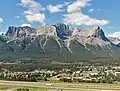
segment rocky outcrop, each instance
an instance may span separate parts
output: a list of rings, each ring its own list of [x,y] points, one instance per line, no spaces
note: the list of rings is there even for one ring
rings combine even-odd
[[[37,37],[39,35],[43,35],[44,34],[45,35],[57,37],[56,27],[47,25],[46,26],[42,26],[36,29],[36,32],[35,30]]]
[[[62,39],[67,39],[68,36],[71,36],[72,32],[72,30],[71,32],[69,26],[64,24],[65,23],[59,23],[54,25],[52,25],[56,27],[57,35]]]

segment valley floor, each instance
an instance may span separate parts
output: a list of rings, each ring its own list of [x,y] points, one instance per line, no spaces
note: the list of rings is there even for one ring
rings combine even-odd
[[[120,84],[98,84],[92,83],[94,84],[88,83],[58,83],[42,82],[28,82],[12,81],[4,81],[0,80],[0,91],[20,91],[16,89],[30,89],[28,90],[23,90],[26,91],[120,91]]]

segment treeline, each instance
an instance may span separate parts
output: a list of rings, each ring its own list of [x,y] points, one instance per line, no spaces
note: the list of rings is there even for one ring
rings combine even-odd
[[[115,82],[114,81],[109,79],[103,79],[95,80],[91,79],[93,80],[88,80],[76,79],[71,79],[64,78],[60,79],[60,81],[65,82],[75,82],[88,83],[107,83],[111,84]]]
[[[0,80],[4,80],[17,81],[23,81],[32,82],[36,82],[41,80],[44,81],[48,81],[48,78],[52,77],[51,76],[51,74],[39,73],[5,73],[7,74],[1,73],[0,76]],[[54,75],[54,74],[53,73],[53,75]]]

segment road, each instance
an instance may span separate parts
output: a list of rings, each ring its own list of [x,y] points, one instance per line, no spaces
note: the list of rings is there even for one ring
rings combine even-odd
[[[42,88],[55,89],[62,89],[66,91],[83,91],[83,90],[80,89],[84,89],[84,91],[115,91],[120,91],[120,84],[96,84],[82,83],[54,83],[40,82],[27,82],[13,81],[6,81],[0,80],[0,85],[17,86],[15,87],[38,87]]]

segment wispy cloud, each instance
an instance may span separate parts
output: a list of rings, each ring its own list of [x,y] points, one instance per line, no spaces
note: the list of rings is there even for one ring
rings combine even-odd
[[[68,5],[67,9],[68,13],[78,12],[82,9],[80,8],[83,8],[90,5],[88,2],[92,1],[90,0],[76,0],[76,1],[69,5]]]
[[[101,11],[101,9],[97,9],[97,11]]]
[[[65,17],[64,21],[66,21],[64,22],[68,24],[79,25],[85,25],[89,26],[96,25],[104,25],[109,23],[109,21],[102,19],[104,20],[98,20],[87,15],[84,15],[84,14],[80,12],[75,12],[77,13],[73,13],[64,15]]]
[[[64,11],[63,7],[65,6],[63,4],[59,4],[54,6],[52,5],[48,5],[47,8],[49,12],[53,13],[60,12]]]
[[[29,14],[25,16],[28,21],[32,23],[35,22],[39,22],[43,24],[46,22],[44,22],[45,20],[45,14],[43,13],[37,13],[35,14]]]
[[[49,12],[52,13],[60,12],[65,11],[64,7],[69,5],[71,2],[64,2],[63,4],[59,4],[53,5],[51,4],[46,6],[48,7],[46,7]]]
[[[110,37],[115,37],[120,38],[120,32],[114,32],[114,33],[107,35]]]
[[[91,1],[93,0],[76,0],[72,2],[65,2],[61,4],[51,5],[53,4],[47,5],[45,6],[47,7],[43,7],[41,4],[34,0],[20,0],[22,1],[18,4],[21,6],[24,8],[25,8],[24,15],[25,13],[25,17],[27,21],[32,23],[33,22],[38,22],[42,24],[45,24],[46,19],[47,21],[44,11],[47,10],[51,13],[64,12],[65,14],[63,15],[64,17],[63,21],[68,24],[79,25],[85,25],[89,26],[98,25],[105,25],[109,23],[109,21],[104,19],[98,19],[85,14],[82,12],[82,8],[84,8],[91,5]],[[95,10],[92,8],[87,11],[92,12]],[[98,9],[99,12],[102,9]]]
[[[96,25],[105,25],[109,23],[109,21],[104,19],[99,19],[93,18],[88,15],[83,14],[82,10],[81,9],[91,5],[91,3],[89,3],[93,0],[76,0],[76,1],[69,5],[68,4],[67,11],[68,13],[62,16],[64,16],[64,22],[68,24],[81,25],[85,25],[89,26]]]
[[[46,19],[45,15],[42,11],[46,10],[45,9],[42,5],[34,0],[21,0],[21,1],[18,5],[22,6],[24,9],[25,7],[25,11],[24,12],[26,20],[30,22],[38,22],[44,24],[45,23],[45,19]]]
[[[19,19],[21,17],[19,16],[14,16],[14,18]]]
[[[94,11],[93,7],[92,9],[89,9],[88,12],[93,12]]]
[[[43,8],[42,5],[34,0],[20,0],[21,2],[17,5],[19,5],[34,13],[39,13],[41,11],[45,10],[44,6]]]
[[[21,27],[22,27],[26,26],[31,27],[31,24],[30,24],[24,23],[26,24],[22,24]]]

